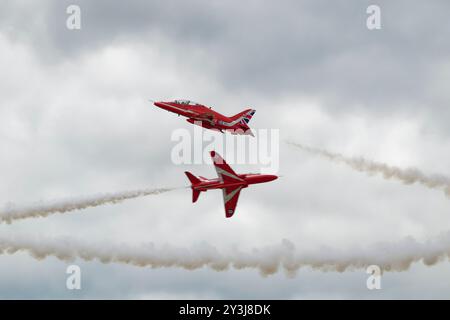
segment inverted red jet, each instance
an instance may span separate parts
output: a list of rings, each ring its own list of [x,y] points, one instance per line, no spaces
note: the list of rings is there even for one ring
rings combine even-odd
[[[221,131],[219,132],[227,131],[233,134],[254,135],[248,125],[249,121],[255,113],[255,110],[249,109],[243,111],[231,117],[227,117],[219,113],[212,110],[212,108],[189,100],[176,100],[169,102],[154,102],[154,105],[165,110],[169,111],[188,118],[187,121],[193,124],[199,125],[207,129],[216,130]]]
[[[209,179],[202,177],[196,177],[191,173],[186,171],[185,173],[190,181],[191,183],[191,188],[193,192],[192,197],[192,202],[196,202],[200,194],[200,192],[212,189],[222,189],[225,208],[225,214],[227,218],[232,217],[236,208],[240,192],[244,188],[248,187],[249,185],[272,181],[278,178],[276,175],[254,174],[236,174],[220,155],[214,151],[210,152],[216,170],[218,175],[218,179]]]

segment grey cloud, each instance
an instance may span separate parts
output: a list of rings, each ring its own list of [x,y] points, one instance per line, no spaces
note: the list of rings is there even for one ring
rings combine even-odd
[[[65,28],[65,8],[74,2],[68,1],[52,1],[22,16],[32,21],[27,26],[28,39],[40,39],[34,46],[52,57],[57,53],[56,59],[69,59],[75,55],[113,44],[117,41],[157,42],[162,38],[172,44],[167,55],[176,54],[179,60],[201,50],[215,67],[211,70],[205,69],[199,72],[209,72],[223,88],[237,94],[250,92],[274,100],[284,95],[297,94],[320,97],[330,109],[339,112],[358,109],[389,114],[395,112],[439,111],[444,109],[438,98],[429,93],[429,81],[438,75],[433,67],[447,62],[448,42],[444,39],[450,28],[450,24],[445,15],[449,6],[446,1],[437,1],[431,4],[403,1],[381,1],[377,3],[382,9],[382,30],[370,32],[365,26],[367,15],[365,10],[371,2],[286,1],[265,3],[250,2],[243,6],[236,2],[170,1],[130,1],[126,2],[110,1],[76,1],[82,9],[83,29],[74,33]]]

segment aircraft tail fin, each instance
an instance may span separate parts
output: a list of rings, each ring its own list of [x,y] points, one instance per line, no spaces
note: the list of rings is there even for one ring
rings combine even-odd
[[[239,119],[242,123],[243,124],[247,126],[251,119],[254,115],[256,111],[257,110],[251,109],[247,109],[243,111],[229,118],[234,121]]]
[[[187,177],[191,183],[191,187],[193,192],[192,195],[192,201],[193,203],[197,201],[199,197],[200,193],[200,191],[193,188],[195,185],[201,182],[202,181],[191,173],[187,171],[185,173]]]

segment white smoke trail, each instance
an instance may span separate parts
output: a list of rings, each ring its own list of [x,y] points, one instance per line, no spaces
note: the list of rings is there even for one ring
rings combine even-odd
[[[340,154],[334,153],[324,150],[307,146],[293,142],[288,141],[287,144],[294,146],[312,154],[317,155],[338,163],[343,163],[349,166],[353,169],[361,172],[365,172],[371,174],[381,174],[386,179],[396,179],[407,185],[418,183],[430,189],[438,189],[443,190],[447,197],[450,197],[450,178],[442,175],[427,175],[415,168],[403,169],[394,166],[390,166],[386,164],[365,159],[361,157],[356,158],[352,157],[346,157]]]
[[[251,268],[259,270],[262,275],[271,275],[283,269],[289,276],[295,275],[296,271],[303,267],[307,267],[323,271],[334,271],[343,272],[347,270],[364,269],[373,264],[377,265],[384,271],[406,271],[413,263],[421,261],[427,265],[432,265],[450,256],[450,233],[445,233],[435,239],[420,243],[412,238],[408,238],[396,243],[385,243],[363,248],[354,248],[348,251],[337,250],[329,248],[321,248],[312,252],[302,252],[297,250],[294,244],[287,240],[283,240],[280,244],[244,252],[234,249],[222,253],[216,248],[205,243],[189,248],[182,248],[166,245],[158,247],[151,243],[134,247],[127,245],[114,246],[109,243],[97,244],[90,244],[67,238],[59,239],[20,237],[9,238],[4,235],[0,236],[0,254],[12,254],[22,251],[27,252],[33,257],[39,260],[52,256],[64,261],[72,261],[76,259],[81,259],[87,261],[97,260],[103,263],[120,263],[142,267],[158,268],[175,267],[191,270],[208,267],[216,271],[224,271],[230,268],[241,269]]]
[[[94,207],[106,204],[114,204],[129,199],[145,196],[158,194],[174,190],[175,188],[157,188],[153,189],[147,189],[104,194],[100,194],[91,196],[67,199],[43,203],[37,203],[25,206],[19,207],[10,204],[2,210],[0,212],[0,222],[10,223],[15,220],[37,217],[46,217],[49,215],[59,213],[64,213],[76,210],[81,210],[90,207]]]

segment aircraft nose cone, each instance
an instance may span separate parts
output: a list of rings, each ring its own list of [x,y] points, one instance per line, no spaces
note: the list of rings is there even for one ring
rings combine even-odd
[[[257,178],[259,182],[257,183],[265,182],[269,182],[277,179],[279,177],[275,175],[264,174],[266,175],[261,175],[258,177]]]
[[[158,101],[154,102],[154,104],[155,106],[165,110],[171,111],[171,106],[166,102],[161,101]]]

